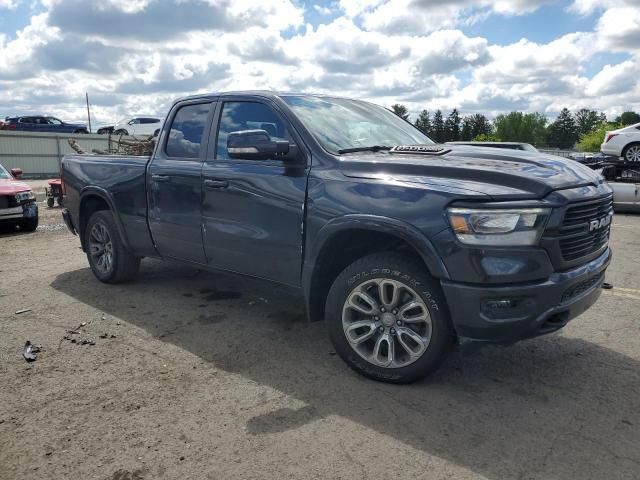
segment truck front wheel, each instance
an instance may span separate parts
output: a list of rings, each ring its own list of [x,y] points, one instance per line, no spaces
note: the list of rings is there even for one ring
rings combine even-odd
[[[439,285],[423,268],[419,268],[410,257],[394,252],[388,252],[369,255],[351,264],[338,276],[330,290],[325,310],[330,338],[337,352],[348,365],[358,372],[372,379],[392,383],[409,383],[424,377],[437,368],[453,344],[454,334],[445,301]]]
[[[141,259],[127,251],[121,239],[111,211],[101,210],[92,214],[87,224],[84,238],[87,257],[92,271],[99,280],[105,283],[121,283],[133,279],[138,272]]]

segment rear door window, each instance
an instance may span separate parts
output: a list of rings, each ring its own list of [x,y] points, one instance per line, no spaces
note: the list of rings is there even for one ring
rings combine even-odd
[[[211,103],[205,103],[201,104],[194,104],[181,106],[174,117],[170,128],[165,150],[168,157],[183,158],[199,158],[203,134],[207,124],[208,117],[211,107]]]

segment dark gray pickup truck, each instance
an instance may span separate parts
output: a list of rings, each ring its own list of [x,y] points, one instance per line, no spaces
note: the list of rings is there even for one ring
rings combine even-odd
[[[358,372],[378,380],[398,383],[414,381],[436,368],[455,340],[508,343],[558,330],[597,301],[611,255],[608,245],[613,193],[598,174],[575,162],[534,152],[435,144],[410,124],[381,107],[362,101],[320,96],[241,92],[195,96],[177,101],[170,110],[151,157],[66,155],[61,168],[66,192],[64,218],[71,231],[78,234],[94,275],[106,284],[129,280],[136,274],[142,257],[174,259],[205,269],[230,272],[265,279],[299,291],[305,298],[310,320],[325,319],[333,343],[340,356]]]

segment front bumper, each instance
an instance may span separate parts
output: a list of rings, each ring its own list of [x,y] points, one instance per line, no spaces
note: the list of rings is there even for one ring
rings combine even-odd
[[[442,286],[457,334],[462,341],[469,340],[496,343],[512,343],[522,339],[533,337],[558,330],[593,305],[600,296],[605,271],[613,257],[609,248],[597,258],[583,265],[568,271],[553,273],[546,281],[519,285],[485,286],[442,281]]]
[[[19,205],[7,208],[0,209],[0,222],[14,223],[23,220],[36,217],[38,216],[38,208],[36,203],[30,200],[29,202]]]

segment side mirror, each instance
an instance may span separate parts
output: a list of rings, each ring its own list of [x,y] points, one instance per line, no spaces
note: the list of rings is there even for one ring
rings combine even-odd
[[[14,178],[20,178],[23,174],[23,170],[20,168],[12,168],[10,172]]]
[[[290,146],[288,140],[272,140],[269,134],[265,130],[257,129],[232,132],[228,134],[227,143],[227,150],[231,159],[248,159],[263,160],[284,157],[289,151]]]

